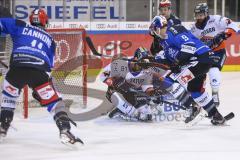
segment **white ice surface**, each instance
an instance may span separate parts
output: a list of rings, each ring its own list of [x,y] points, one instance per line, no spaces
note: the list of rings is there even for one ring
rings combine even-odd
[[[11,128],[7,137],[4,142],[0,143],[0,160],[91,160],[168,160],[228,160],[233,159],[238,160],[240,156],[240,98],[239,94],[240,90],[240,73],[223,73],[223,80],[221,90],[221,105],[218,109],[224,114],[233,111],[236,116],[233,120],[229,121],[227,126],[211,126],[209,120],[203,120],[196,126],[188,128],[181,122],[144,123],[124,122],[119,122],[112,120],[108,120],[106,116],[94,120],[83,122],[78,122],[78,127],[72,131],[81,138],[85,142],[85,146],[75,149],[68,148],[60,143],[58,137],[58,131],[50,115],[43,109],[32,109],[30,112],[30,118],[26,120],[22,119],[19,115],[14,119],[13,126],[17,128],[17,131]]]

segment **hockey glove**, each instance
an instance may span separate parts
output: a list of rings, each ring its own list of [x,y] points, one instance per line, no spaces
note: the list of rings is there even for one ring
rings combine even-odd
[[[154,38],[154,39],[151,45],[150,51],[153,56],[154,56],[162,50],[163,50],[163,47],[160,45],[159,38]]]
[[[122,94],[123,94],[129,91],[129,85],[128,84],[123,77],[115,77],[113,80],[113,86],[112,84],[113,89]]]
[[[108,87],[108,89],[106,93],[106,97],[109,101],[110,102],[112,103],[111,98],[111,97],[114,92],[113,87]]]
[[[104,80],[104,84],[105,82],[108,86],[112,86],[113,84],[113,78],[107,78]]]
[[[171,66],[170,64],[170,69],[172,73],[177,73],[181,72],[181,68],[180,65],[172,64]]]
[[[212,39],[212,41],[209,46],[211,47],[209,48],[215,48],[219,46],[222,42],[231,36],[231,33],[222,32],[218,34]]]

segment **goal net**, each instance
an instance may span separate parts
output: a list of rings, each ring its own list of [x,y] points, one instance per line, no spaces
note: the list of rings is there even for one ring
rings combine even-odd
[[[48,31],[53,37],[56,44],[55,65],[53,70],[51,74],[56,89],[62,97],[67,107],[86,107],[87,103],[87,59],[85,37],[86,33],[84,29],[48,29]],[[21,95],[17,103],[18,107],[22,108],[23,112],[24,118],[28,118],[28,108],[33,107],[41,107],[37,101],[32,98],[32,90],[26,86],[23,90]],[[8,36],[6,39],[6,45],[5,54],[3,54],[1,59],[7,63],[9,59],[10,52],[11,54],[12,42]],[[3,75],[1,78],[3,81],[4,72],[6,72],[6,68],[1,67]]]

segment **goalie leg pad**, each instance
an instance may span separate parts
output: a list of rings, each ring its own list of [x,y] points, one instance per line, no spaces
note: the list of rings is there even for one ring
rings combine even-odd
[[[20,90],[16,87],[12,85],[5,79],[3,85],[2,98],[1,103],[1,107],[10,108],[15,109],[16,107],[16,102],[20,94]]]
[[[166,90],[169,91],[169,92],[174,98],[179,99],[177,98],[185,92],[185,89],[178,83],[173,83],[173,85],[168,89]]]
[[[114,92],[111,97],[111,101],[114,106],[115,106],[124,113],[130,116],[133,115],[133,114],[135,111],[136,110],[135,107],[128,103],[122,96],[122,95],[116,92]]]
[[[183,86],[182,86],[178,83],[173,83],[173,85],[166,90],[176,99],[183,104],[184,107],[185,105],[186,109],[187,107],[188,109],[191,104],[189,100],[189,95],[188,93]]]
[[[61,98],[56,91],[53,86],[51,82],[46,82],[48,83],[45,83],[35,88],[34,89],[34,93],[35,91],[37,98],[38,96],[37,100],[39,100],[41,105],[44,106],[45,106],[58,101],[62,99]]]

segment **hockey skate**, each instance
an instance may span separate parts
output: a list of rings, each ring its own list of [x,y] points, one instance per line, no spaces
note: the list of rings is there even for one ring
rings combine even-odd
[[[140,110],[136,110],[131,116],[124,113],[117,108],[114,108],[111,112],[110,110],[109,116],[108,114],[109,118],[117,118],[127,121],[138,121],[145,122],[152,121],[152,115],[150,114],[145,113],[141,112],[138,111]]]
[[[0,127],[0,137],[6,137],[7,134],[7,130],[9,129],[4,129],[1,125]]]
[[[130,116],[124,113],[117,108],[114,108],[113,110],[109,112],[108,117],[111,119],[115,119],[127,121],[137,121],[137,119]]]
[[[70,122],[74,125],[76,126],[76,123],[71,120],[68,116],[67,113],[63,112],[61,112],[57,113],[54,117],[55,122],[56,121],[57,126],[59,129],[60,133],[60,137],[61,143],[69,145],[67,144],[74,144],[78,142],[82,144],[84,144],[82,140],[80,138],[76,137],[70,132],[71,126],[70,127]]]
[[[214,125],[223,125],[225,122],[226,121],[224,117],[217,111],[212,117],[211,123]]]
[[[2,142],[4,138],[5,138],[7,134],[7,130],[3,129],[0,125],[0,142]]]
[[[189,109],[189,115],[185,120],[185,121],[183,122],[188,123],[194,119],[200,112],[201,108],[200,107],[196,107],[192,106],[193,107]]]
[[[137,119],[139,120],[137,121],[145,122],[149,122],[153,121],[153,118],[151,106],[147,105],[144,105],[142,106],[135,110],[135,111],[132,116],[133,117]]]
[[[208,113],[201,107],[200,107],[198,112],[200,113],[194,115],[196,116],[191,119],[189,118],[190,121],[187,122],[187,126],[190,127],[195,125],[200,122],[200,121],[206,117],[207,117]]]
[[[118,108],[114,108],[113,110],[109,112],[108,117],[110,118],[114,118],[119,117],[124,114],[124,113],[119,110]]]
[[[13,119],[14,112],[12,111],[14,110],[3,110],[1,111],[0,120],[0,124],[1,122],[0,129],[0,140],[6,137],[7,135],[8,130]]]
[[[7,134],[10,124],[7,124],[1,123],[0,130],[0,142],[1,142],[6,138]]]
[[[74,136],[69,130],[65,129],[63,130],[61,130],[60,133],[60,139],[63,144],[70,144],[68,143],[72,144],[76,144],[74,143],[78,142],[82,144],[84,144],[82,140],[79,138]]]
[[[138,119],[138,121],[145,122],[151,122],[153,119],[152,114],[146,113],[137,112],[136,114],[135,112],[134,118]]]

